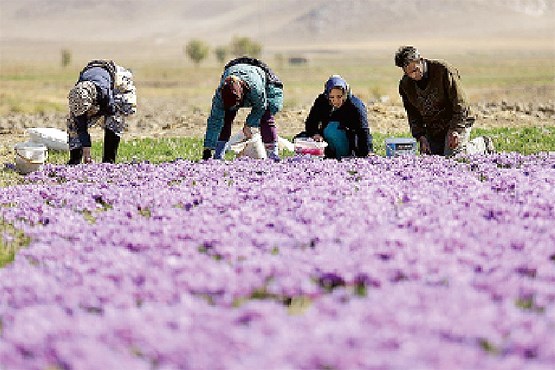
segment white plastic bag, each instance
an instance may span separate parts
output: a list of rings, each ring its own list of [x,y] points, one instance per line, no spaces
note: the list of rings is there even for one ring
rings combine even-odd
[[[49,149],[63,151],[69,151],[68,140],[68,136],[66,132],[56,128],[50,127],[36,127],[34,128],[29,128],[26,130],[30,137],[30,141],[41,144],[45,145]]]
[[[127,115],[135,114],[137,109],[137,103],[136,88],[133,81],[133,76],[132,72],[120,66],[116,66],[114,99],[117,106],[122,114]]]
[[[247,156],[252,158],[263,159],[267,158],[267,153],[263,142],[259,133],[254,133],[251,139],[247,140],[243,132],[239,131],[229,139],[225,149],[226,151],[230,149],[237,153],[237,157],[243,156]],[[295,149],[293,143],[286,139],[278,136],[278,144],[281,150],[287,150],[293,152]]]
[[[238,157],[244,156],[257,159],[267,159],[267,154],[260,134],[258,133],[253,134],[251,138],[247,140],[245,136],[242,131],[241,131],[236,134],[232,136],[226,145],[226,149],[230,149],[237,153]]]
[[[294,152],[295,148],[294,149],[294,144],[292,143],[288,140],[284,138],[280,137],[278,138],[278,142],[280,149],[285,150],[287,150],[291,152]]]

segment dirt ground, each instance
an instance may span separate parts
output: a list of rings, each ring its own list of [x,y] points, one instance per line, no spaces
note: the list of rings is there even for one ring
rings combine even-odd
[[[158,137],[203,137],[208,113],[181,106],[170,99],[152,99],[141,101],[138,114],[130,119],[128,131],[124,134],[124,139],[133,138]],[[551,126],[555,124],[555,100],[544,99],[537,101],[523,101],[512,103],[501,101],[474,104],[473,108],[477,117],[476,128],[506,127]],[[28,140],[26,129],[32,127],[55,127],[65,130],[65,115],[61,113],[31,114],[16,114],[0,117],[0,159],[4,164],[13,160],[13,144]],[[401,105],[378,102],[368,102],[368,116],[372,132],[387,134],[403,133],[408,131],[405,111]],[[293,109],[285,109],[276,116],[279,131],[281,136],[292,136],[302,131],[310,107],[300,107]],[[241,109],[232,132],[239,130],[248,110]],[[102,132],[99,128],[91,128],[93,139],[99,139]]]

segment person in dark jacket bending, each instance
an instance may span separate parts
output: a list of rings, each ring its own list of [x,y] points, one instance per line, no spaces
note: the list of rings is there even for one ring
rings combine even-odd
[[[102,162],[109,163],[115,163],[116,157],[121,135],[125,125],[123,115],[115,100],[114,84],[115,72],[110,72],[110,68],[115,69],[115,64],[104,61],[93,61],[81,72],[78,81],[70,91],[68,96],[69,104],[69,117],[67,122],[69,139],[70,157],[68,164],[75,165],[82,162],[91,164],[91,137],[88,131],[89,127],[104,119],[102,123],[104,130],[104,141]]]
[[[368,156],[373,150],[373,140],[369,129],[366,106],[360,99],[351,93],[346,81],[340,75],[333,75],[326,81],[323,92],[316,98],[305,122],[305,132],[299,135],[311,137],[317,141],[325,140],[328,144],[325,150],[325,157],[339,159],[352,156],[361,157]]]

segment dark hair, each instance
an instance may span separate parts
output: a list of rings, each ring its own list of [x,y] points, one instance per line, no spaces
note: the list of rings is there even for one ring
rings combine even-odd
[[[419,52],[415,47],[411,46],[401,46],[397,51],[395,55],[395,66],[403,68],[411,62],[421,59],[421,56]]]
[[[241,103],[243,96],[244,91],[243,86],[239,78],[235,76],[229,76],[225,79],[221,89],[221,94],[224,107],[226,109],[232,108]]]

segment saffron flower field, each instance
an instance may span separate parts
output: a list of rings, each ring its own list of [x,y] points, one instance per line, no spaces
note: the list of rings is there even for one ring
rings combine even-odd
[[[45,165],[42,171],[29,175],[25,184],[0,189],[0,217],[30,238],[30,245],[20,250],[13,262],[0,269],[0,369],[281,369],[555,369],[555,154],[525,156],[511,153],[450,159],[428,156],[355,159],[340,161],[295,157],[278,162],[250,160],[220,161],[74,166]]]

